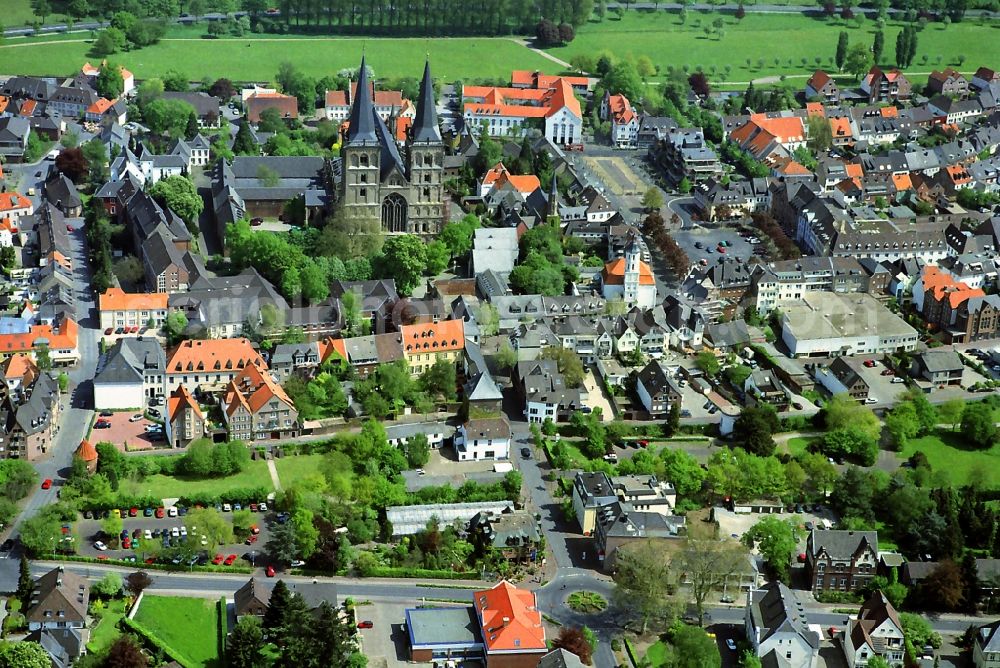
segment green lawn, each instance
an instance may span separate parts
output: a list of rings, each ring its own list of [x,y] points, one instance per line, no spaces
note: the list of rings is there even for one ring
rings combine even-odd
[[[241,473],[223,478],[200,478],[196,479],[168,476],[160,474],[150,476],[141,481],[128,480],[121,484],[122,491],[128,494],[140,495],[149,494],[157,498],[174,498],[190,494],[221,493],[231,490],[258,487],[274,489],[264,460],[250,461]]]
[[[667,660],[669,656],[670,652],[668,647],[664,641],[660,640],[650,646],[646,653],[646,660],[651,668],[660,668],[667,665]]]
[[[796,437],[788,440],[786,446],[789,453],[794,457],[808,452],[808,446],[814,439],[810,437]]]
[[[141,79],[160,75],[170,69],[181,71],[191,79],[227,77],[239,81],[269,81],[273,79],[281,62],[292,62],[309,75],[318,77],[335,74],[339,69],[357,67],[365,45],[369,64],[379,78],[420,77],[425,54],[429,54],[435,77],[451,81],[461,78],[509,77],[512,69],[536,69],[555,73],[560,66],[509,39],[469,38],[400,39],[376,38],[336,39],[297,37],[263,36],[250,39],[205,40],[199,37],[163,39],[159,44],[132,52],[116,54],[113,59],[129,68]],[[93,58],[87,55],[90,45],[80,33],[54,42],[48,38],[9,39],[0,48],[0,57],[7,71],[28,75],[68,75]]]
[[[155,634],[159,639],[194,663],[213,668],[220,665],[218,654],[218,639],[217,600],[196,598],[145,595],[134,619]]]
[[[900,454],[901,458],[907,459],[918,450],[925,454],[934,472],[946,475],[955,486],[965,485],[974,473],[989,487],[1000,487],[1000,443],[987,450],[977,450],[967,447],[960,434],[945,430],[933,435],[911,440]]]
[[[36,20],[34,13],[31,8],[31,0],[2,0],[3,11],[2,22],[7,28],[14,28],[28,25]],[[54,14],[46,17],[45,24],[50,25],[61,22],[65,19],[65,15],[61,14]]]
[[[320,475],[319,465],[324,455],[316,454],[309,455],[300,455],[283,457],[275,460],[278,475],[283,487],[289,486],[296,481],[312,474]]]
[[[100,620],[91,630],[90,641],[87,645],[88,652],[97,653],[109,646],[120,634],[117,624],[125,613],[125,602],[122,598],[109,602]]]
[[[753,78],[785,74],[806,77],[817,67],[815,58],[820,57],[823,68],[831,68],[839,33],[846,29],[852,42],[871,44],[876,27],[874,21],[867,20],[859,29],[838,19],[828,20],[795,14],[748,14],[741,22],[731,15],[690,11],[686,24],[682,26],[677,13],[640,11],[630,11],[620,21],[608,18],[601,22],[592,21],[578,30],[575,39],[568,45],[551,49],[550,53],[566,61],[578,54],[596,55],[605,49],[616,55],[649,56],[655,65],[665,68],[668,64],[702,66],[710,73],[709,80],[747,81]],[[973,72],[979,64],[996,63],[1000,58],[999,22],[990,22],[983,26],[978,19],[964,21],[944,29],[938,24],[932,24],[919,33],[917,55],[909,71],[928,72],[933,68],[956,63],[956,56],[965,55],[967,59],[963,66]],[[884,65],[892,65],[896,35],[902,27],[899,22],[889,22],[885,31]],[[707,37],[703,30],[721,16],[725,25],[723,38]],[[725,77],[723,67],[728,64],[732,69]],[[922,59],[925,54],[930,58],[925,64]],[[710,75],[714,66],[718,76]],[[936,62],[939,55],[943,58],[940,65]],[[757,63],[764,58],[763,68]]]

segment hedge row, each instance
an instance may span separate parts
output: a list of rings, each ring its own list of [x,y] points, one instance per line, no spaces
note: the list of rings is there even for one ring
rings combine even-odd
[[[178,505],[189,507],[197,505],[210,506],[223,503],[238,503],[242,504],[257,503],[265,500],[273,491],[263,487],[232,489],[219,494],[210,494],[186,495],[179,498]],[[162,504],[162,499],[146,495],[132,495],[118,494],[112,503],[95,503],[82,500],[80,504],[80,510],[109,510],[115,508],[156,508]]]
[[[217,604],[218,608],[218,626],[217,631],[218,653],[220,661],[224,666],[225,658],[227,631],[227,605],[226,598],[223,594],[220,598]]]
[[[144,570],[183,571],[192,569],[185,564],[174,565],[156,562],[148,565],[144,562],[111,559],[103,560],[77,555],[43,554],[37,558],[41,560],[75,562],[119,566]],[[194,570],[201,572],[233,573],[237,574],[252,573],[254,569],[244,566],[226,566],[210,564],[195,565]]]
[[[458,572],[447,570],[442,570],[402,567],[392,567],[382,566],[370,570],[361,577],[407,578],[448,579],[458,580],[463,579],[474,580],[479,579],[479,572]]]
[[[143,640],[154,648],[158,649],[185,668],[201,668],[200,664],[194,662],[185,657],[171,646],[164,642],[145,626],[126,616],[122,618],[123,625],[140,636]]]

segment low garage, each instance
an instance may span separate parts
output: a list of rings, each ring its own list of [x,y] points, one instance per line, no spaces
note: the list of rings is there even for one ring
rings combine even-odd
[[[420,608],[406,610],[406,630],[410,646],[410,661],[427,662],[444,659],[453,659],[460,660],[471,659],[482,660],[484,647],[481,638],[475,610],[471,605],[462,607]]]

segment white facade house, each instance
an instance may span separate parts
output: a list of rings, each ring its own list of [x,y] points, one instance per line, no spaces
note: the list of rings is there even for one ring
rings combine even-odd
[[[634,306],[643,309],[653,308],[656,303],[657,292],[654,278],[649,265],[641,260],[641,248],[634,236],[627,244],[624,250],[624,256],[607,263],[602,273],[602,294],[607,299],[621,299],[630,307]]]
[[[94,379],[95,408],[99,410],[122,410],[145,407],[148,398],[164,394],[165,368],[165,355],[159,343],[153,338],[138,339],[134,338],[125,338],[120,340],[106,354]]]
[[[462,97],[465,101],[463,115],[466,125],[471,128],[485,127],[490,136],[520,136],[529,127],[538,127],[551,142],[558,145],[577,144],[582,142],[583,117],[579,101],[574,95],[572,84],[562,78],[556,78],[544,89],[530,89],[478,86],[463,86]]]
[[[415,436],[423,435],[427,438],[428,446],[433,449],[438,449],[445,443],[446,434],[452,430],[445,422],[433,422],[429,423],[421,423],[390,425],[386,425],[386,433],[388,441],[391,446],[399,448]]]
[[[497,418],[471,419],[457,428],[454,440],[454,447],[458,461],[504,460],[509,458],[509,454],[511,442],[511,430],[509,422],[503,417]]]
[[[817,664],[820,640],[818,633],[810,629],[804,613],[800,608],[794,594],[781,582],[770,582],[760,589],[748,591],[745,612],[745,632],[755,655],[761,658],[763,665],[786,666],[790,668],[814,668]]]
[[[904,661],[904,635],[900,618],[892,606],[880,591],[875,591],[862,606],[856,619],[850,620],[845,631],[843,646],[848,668],[865,668],[873,657],[878,656],[885,660],[891,668],[902,668]]]

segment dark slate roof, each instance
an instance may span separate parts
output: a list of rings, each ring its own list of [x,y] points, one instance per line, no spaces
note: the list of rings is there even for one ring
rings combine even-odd
[[[769,582],[761,588],[752,592],[750,598],[750,608],[749,612],[753,626],[760,631],[761,642],[777,633],[796,633],[812,648],[818,649],[820,642],[819,634],[809,629],[804,609],[787,586],[779,582]]]
[[[434,96],[433,85],[430,70],[429,61],[426,60],[415,117],[412,128],[412,140],[416,143],[441,143],[441,138],[438,127]]]
[[[107,354],[107,358],[103,367],[93,380],[97,384],[109,384],[142,382],[144,372],[163,373],[166,366],[165,354],[162,347],[155,339],[135,338],[124,338],[119,340]]]
[[[355,95],[349,119],[349,125],[346,145],[375,145],[378,141],[376,134],[376,126],[375,122],[378,117],[375,112],[370,95]],[[362,56],[357,87],[357,91],[367,91],[371,88],[368,78],[365,56]]]
[[[309,609],[315,609],[325,601],[335,608],[337,605],[337,591],[335,583],[320,583],[316,582],[308,583],[287,581],[286,584],[290,593],[300,595]],[[242,609],[241,602],[255,598],[266,604],[269,600],[276,581],[270,581],[257,578],[252,578],[235,592],[234,597],[237,609]]]
[[[48,181],[44,184],[44,190],[47,200],[63,211],[81,207],[82,203],[77,190],[75,186],[71,180],[62,173],[55,178]]]
[[[552,651],[542,657],[538,664],[538,668],[584,668],[584,665],[578,656],[564,649],[560,648]]]
[[[878,548],[877,531],[823,530],[814,530],[810,536],[810,541],[813,555],[817,554],[824,549],[833,560],[848,561],[858,550],[863,542],[867,542],[871,549],[877,552]]]
[[[202,119],[213,116],[218,117],[220,109],[220,100],[203,92],[187,91],[183,92],[173,91],[167,91],[162,94],[163,98],[169,100],[180,100],[189,104],[195,109],[197,115]]]

